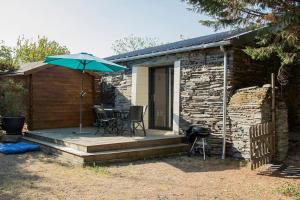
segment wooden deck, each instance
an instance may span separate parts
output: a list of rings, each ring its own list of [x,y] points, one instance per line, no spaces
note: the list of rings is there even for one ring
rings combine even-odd
[[[97,133],[95,136],[96,128],[84,128],[83,133],[79,134],[74,132],[78,131],[78,128],[64,128],[62,129],[52,129],[29,131],[25,134],[24,139],[41,145],[43,150],[64,158],[65,161],[70,161],[75,164],[82,164],[101,163],[128,160],[134,160],[167,155],[172,154],[186,152],[188,145],[184,143],[184,136],[174,135],[171,131],[151,130],[147,130],[147,135],[145,138],[141,132],[132,137],[129,135],[117,136],[106,134],[102,135]]]

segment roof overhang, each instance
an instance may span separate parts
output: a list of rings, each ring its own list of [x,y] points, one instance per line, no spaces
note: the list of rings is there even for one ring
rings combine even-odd
[[[231,45],[231,40],[224,40],[226,41],[222,41],[211,43],[200,45],[193,46],[170,50],[160,52],[141,55],[131,57],[127,57],[118,59],[113,59],[109,61],[116,62],[123,62],[135,60],[152,57],[163,56],[163,55],[179,53],[185,52],[202,49],[211,48],[215,47]]]

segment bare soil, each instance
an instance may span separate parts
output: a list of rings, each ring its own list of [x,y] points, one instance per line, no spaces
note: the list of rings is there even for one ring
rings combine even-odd
[[[68,199],[72,200],[81,199],[86,200],[93,199],[154,199],[161,200],[178,199],[186,199],[190,200],[199,199],[265,199],[269,200],[276,199],[296,199],[280,191],[288,185],[289,187],[300,183],[299,179],[293,179],[263,175],[258,175],[263,169],[251,171],[246,163],[228,159],[224,161],[217,158],[211,158],[205,161],[198,157],[190,157],[183,156],[111,165],[112,166],[92,167],[87,167],[71,166],[59,163],[53,158],[41,153],[31,153],[19,155],[6,155],[0,154],[0,199],[8,200],[11,199],[41,199],[45,200]]]

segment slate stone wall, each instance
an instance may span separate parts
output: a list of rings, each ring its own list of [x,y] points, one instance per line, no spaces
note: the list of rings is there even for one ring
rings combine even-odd
[[[280,161],[281,161],[285,160],[288,154],[289,144],[289,132],[288,113],[288,108],[283,98],[279,94],[276,100],[276,159]]]
[[[107,75],[103,76],[103,81],[102,79],[103,84],[103,88],[104,94],[107,90],[107,94],[102,95],[104,100],[106,95],[108,99],[112,99],[109,101],[113,101],[112,105],[118,109],[123,110],[128,110],[131,104],[131,89],[132,79],[131,70],[129,70],[125,72],[127,73],[120,73]],[[107,104],[110,102],[104,102],[103,103]]]
[[[222,142],[221,136],[222,132],[222,124],[223,92],[223,73],[224,75],[223,67],[224,55],[222,51],[218,50],[214,50],[201,55],[182,60],[181,67],[181,110],[180,125],[181,131],[186,130],[190,124],[198,124],[210,129],[213,135],[209,139],[210,149],[212,154],[221,154]],[[229,50],[228,59],[228,68],[232,68],[232,52]],[[228,100],[230,99],[231,93],[231,87],[229,84],[228,89]],[[228,80],[230,80],[230,74],[228,71]]]
[[[234,157],[239,158],[250,159],[250,147],[249,132],[250,126],[260,123],[269,122],[271,121],[271,105],[269,99],[270,98],[269,93],[270,87],[255,87],[244,88],[237,91],[232,97],[229,103],[228,108],[228,114],[230,118],[230,128],[231,136],[229,146],[229,153]]]
[[[262,87],[254,87],[244,88],[237,91],[232,97],[229,103],[228,110],[228,115],[229,115],[231,124],[230,127],[231,136],[228,148],[229,154],[236,158],[250,159],[250,141],[249,132],[250,126],[260,123],[271,122],[272,111],[271,108],[271,89],[270,85],[265,85]],[[281,161],[285,159],[287,155],[288,145],[288,127],[287,108],[283,100],[278,96],[276,100],[276,150],[277,160]]]

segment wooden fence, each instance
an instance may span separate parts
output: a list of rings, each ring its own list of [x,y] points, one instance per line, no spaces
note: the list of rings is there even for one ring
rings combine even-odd
[[[261,124],[257,124],[250,127],[250,148],[251,168],[252,170],[270,162],[274,154],[274,132],[272,127],[272,123],[263,123]]]

